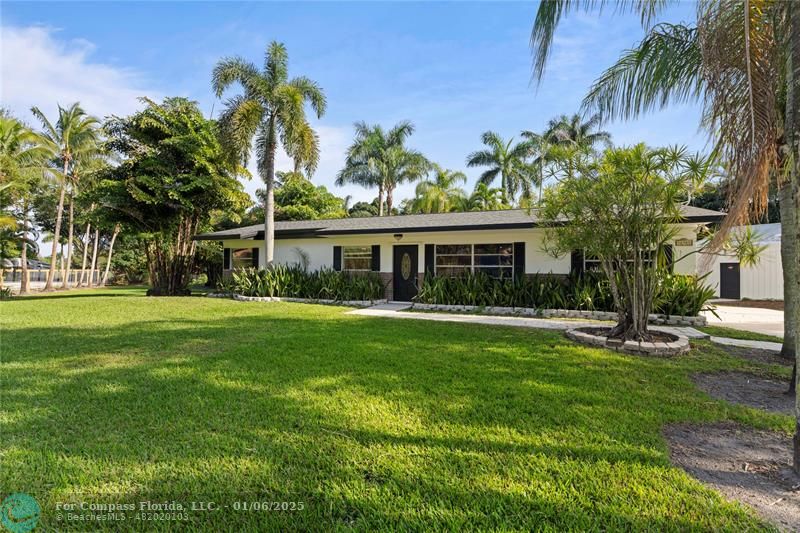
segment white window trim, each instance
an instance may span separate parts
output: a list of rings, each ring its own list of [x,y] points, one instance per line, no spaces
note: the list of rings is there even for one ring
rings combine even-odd
[[[472,273],[476,273],[476,269],[480,270],[492,268],[501,268],[510,270],[512,279],[515,276],[514,243],[488,243],[466,244],[434,244],[434,275],[437,275],[439,267],[438,258],[440,255],[444,257],[454,257],[463,256],[467,254],[438,254],[438,246],[469,246],[470,252],[469,251],[470,265],[440,265],[444,268],[462,267]],[[511,265],[505,265],[487,266],[475,265],[475,246],[480,246],[483,245],[499,245],[497,246],[507,245],[511,247]],[[503,254],[477,254],[480,256],[499,256]]]

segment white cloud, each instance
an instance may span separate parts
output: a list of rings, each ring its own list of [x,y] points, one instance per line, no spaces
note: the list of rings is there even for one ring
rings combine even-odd
[[[57,39],[57,32],[51,28],[36,26],[25,27],[3,26],[0,30],[0,102],[17,116],[25,120],[31,120],[30,106],[39,106],[49,117],[55,113],[57,104],[65,106],[78,101],[88,113],[101,117],[113,114],[127,114],[140,107],[137,98],[145,95],[159,99],[159,92],[147,87],[147,80],[141,74],[131,69],[98,62],[91,59],[96,47],[88,41],[80,39],[67,41]]]

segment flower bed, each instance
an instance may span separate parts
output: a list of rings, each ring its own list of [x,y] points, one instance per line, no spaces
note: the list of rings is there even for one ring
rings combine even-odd
[[[690,344],[688,338],[665,332],[650,332],[656,337],[652,342],[612,339],[603,335],[612,328],[578,328],[566,331],[566,337],[574,341],[592,346],[603,347],[628,354],[664,357],[682,354],[690,350]]]
[[[370,300],[344,300],[322,299],[303,298],[287,297],[271,297],[245,296],[233,293],[210,293],[206,297],[217,298],[227,298],[244,302],[286,302],[345,306],[362,308],[380,304],[387,303],[386,299]]]

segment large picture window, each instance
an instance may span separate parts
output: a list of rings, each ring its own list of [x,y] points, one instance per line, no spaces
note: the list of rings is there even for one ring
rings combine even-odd
[[[435,266],[436,275],[452,276],[461,274],[465,272],[483,272],[494,278],[513,276],[514,254],[513,244],[509,243],[496,244],[436,245],[435,250],[436,261]]]
[[[250,268],[254,267],[253,254],[252,248],[246,248],[244,249],[233,249],[231,252],[231,265],[233,269]]]
[[[372,246],[345,246],[343,249],[343,271],[370,271],[372,266]]]

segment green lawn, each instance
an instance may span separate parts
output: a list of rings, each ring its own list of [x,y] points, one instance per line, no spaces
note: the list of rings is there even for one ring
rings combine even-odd
[[[189,513],[191,529],[212,531],[358,529],[363,530],[564,529],[736,530],[764,526],[748,510],[730,503],[670,465],[660,427],[669,422],[731,419],[756,426],[791,431],[793,420],[715,401],[696,390],[687,376],[695,370],[737,367],[787,376],[787,369],[735,360],[706,342],[688,356],[672,360],[646,359],[573,345],[556,332],[347,315],[344,308],[282,303],[245,303],[209,298],[146,298],[142,289],[119,289],[38,296],[1,303],[0,491],[25,491],[40,500],[45,529],[167,529],[168,522],[58,523],[56,502],[215,501],[221,510]],[[234,501],[303,501],[303,511],[234,511]]]
[[[736,339],[774,342],[783,343],[783,339],[780,337],[754,332],[739,330],[721,326],[705,326],[702,327],[695,328],[712,336],[725,337]]]

